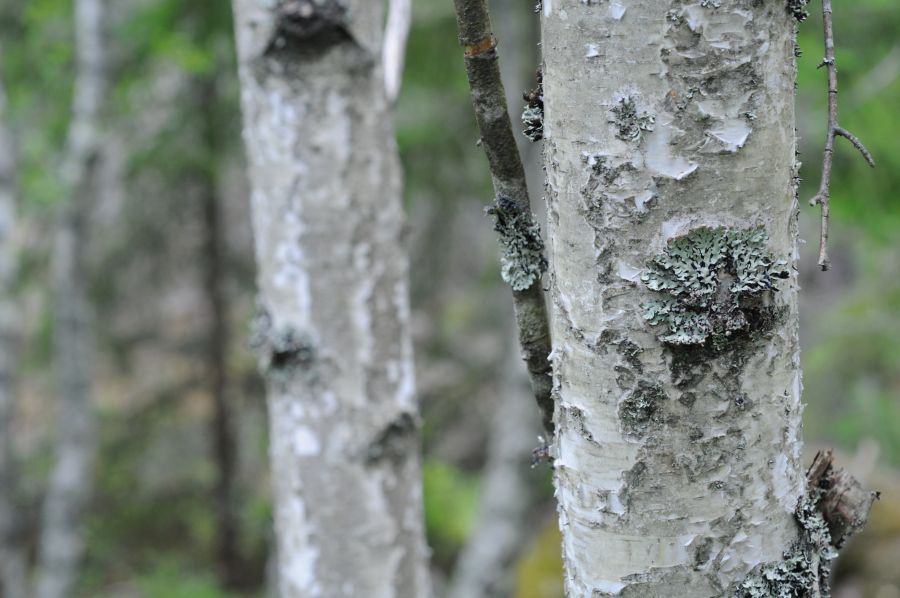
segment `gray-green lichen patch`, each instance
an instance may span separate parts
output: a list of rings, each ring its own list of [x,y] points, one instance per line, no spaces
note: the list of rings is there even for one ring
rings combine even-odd
[[[786,0],[786,7],[789,13],[799,22],[804,21],[809,15],[808,11],[806,10],[809,0]]]
[[[522,120],[524,127],[523,134],[533,142],[537,142],[543,138],[543,129],[544,107],[542,76],[542,71],[539,69],[536,74],[536,87],[522,96],[526,103],[522,116]]]
[[[829,582],[832,564],[845,541],[865,524],[873,502],[879,494],[865,491],[858,482],[843,470],[833,468],[831,451],[821,451],[816,456],[807,475],[808,491],[798,502],[794,515],[800,533],[796,542],[784,552],[782,561],[765,563],[754,569],[731,593],[732,598],[830,598]]]
[[[657,420],[662,404],[669,398],[661,387],[656,384],[641,380],[633,391],[629,393],[619,406],[619,418],[626,432],[633,435],[640,435],[647,429],[652,422]]]
[[[501,258],[501,277],[516,291],[524,291],[540,280],[547,267],[547,261],[544,255],[544,246],[539,227],[532,215],[526,212],[512,199],[501,197],[495,201],[494,205],[487,208],[485,212],[495,217],[494,229],[499,235],[499,241],[503,251]]]
[[[616,135],[620,140],[636,143],[640,143],[645,132],[654,131],[655,117],[647,113],[638,110],[635,100],[630,96],[624,96],[610,110],[612,117],[609,121],[615,125],[617,131]]]
[[[759,327],[771,318],[772,309],[766,305],[766,295],[776,290],[775,280],[787,277],[786,263],[774,258],[765,247],[769,236],[763,227],[743,229],[700,227],[669,241],[664,252],[651,260],[641,279],[650,290],[661,293],[662,299],[644,304],[644,318],[652,325],[665,327],[659,338],[665,344],[685,346],[719,345],[732,338]]]
[[[781,561],[764,564],[742,581],[733,598],[826,598],[830,595],[829,582],[832,562],[837,556],[828,527],[818,506],[820,492],[815,488],[811,494],[801,499],[795,512],[795,518],[801,531],[800,538],[790,549],[785,552]]]

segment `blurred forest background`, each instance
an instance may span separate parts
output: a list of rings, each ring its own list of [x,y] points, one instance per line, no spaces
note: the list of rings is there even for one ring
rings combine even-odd
[[[87,252],[95,354],[93,373],[99,459],[87,525],[87,551],[78,586],[78,596],[216,597],[265,595],[271,531],[264,397],[248,338],[254,307],[254,275],[229,1],[120,0],[107,3],[106,49],[111,89],[103,111],[97,182],[86,218],[90,231]],[[509,292],[499,278],[494,236],[481,208],[491,200],[489,173],[477,137],[450,0],[416,0],[403,91],[395,112],[405,173],[418,386],[424,418],[426,518],[437,589],[450,585],[467,543],[491,541],[479,505],[493,497],[520,552],[509,569],[509,594],[521,598],[561,597],[559,542],[548,467],[527,466],[540,429],[514,342]],[[845,553],[837,570],[836,597],[900,598],[900,281],[900,151],[900,5],[894,0],[855,0],[834,5],[842,94],[841,123],[863,139],[879,163],[871,172],[848,144],[839,140],[833,187],[832,272],[820,273],[815,265],[818,211],[802,202],[802,306],[807,440],[811,448],[833,444],[856,475],[884,493],[866,530]],[[17,470],[18,534],[31,547],[37,543],[40,506],[52,465],[58,396],[52,348],[54,317],[48,281],[55,214],[65,197],[59,167],[71,110],[73,75],[73,8],[71,0],[0,0],[0,79],[7,101],[0,118],[12,134],[20,248],[14,287],[20,322],[14,449]],[[819,7],[815,1],[800,34],[798,109],[804,201],[818,184],[826,119],[826,73],[815,68],[822,56]],[[519,113],[538,62],[538,20],[531,0],[494,0],[494,17],[512,113]],[[215,443],[223,413],[234,423],[227,442],[237,457],[231,468]],[[541,188],[539,147],[522,138],[536,198]],[[224,514],[216,507],[225,491],[235,510]],[[222,517],[232,517],[233,535],[221,535]]]

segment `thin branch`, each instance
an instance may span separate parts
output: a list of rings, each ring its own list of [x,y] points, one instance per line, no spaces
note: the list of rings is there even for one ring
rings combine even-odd
[[[507,214],[512,207],[516,213],[512,215],[526,229],[534,225],[524,168],[516,144],[500,75],[496,46],[486,0],[454,0],[459,32],[459,40],[464,49],[466,67],[475,113],[481,136],[481,145],[488,159],[496,198]],[[549,322],[540,276],[536,276],[529,286],[521,290],[512,289],[520,344],[531,380],[532,389],[542,414],[545,429],[552,434],[553,409],[551,367],[548,358],[551,350]]]
[[[411,0],[389,0],[387,20],[384,35],[382,55],[386,95],[389,102],[393,104],[399,95],[402,83],[402,77],[404,68],[406,47],[411,24]]]
[[[870,153],[858,138],[839,125],[837,98],[837,70],[835,56],[831,0],[822,0],[825,57],[819,67],[827,67],[828,75],[828,125],[823,160],[823,171],[819,190],[810,202],[812,206],[821,205],[821,235],[818,264],[823,271],[829,269],[830,263],[827,251],[827,245],[829,230],[830,200],[830,184],[834,150],[834,140],[837,135],[849,140],[863,156],[869,165],[874,168],[875,162]]]

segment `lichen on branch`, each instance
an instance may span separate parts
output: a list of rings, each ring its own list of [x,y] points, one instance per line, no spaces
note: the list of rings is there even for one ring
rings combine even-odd
[[[644,304],[644,318],[652,325],[665,327],[659,338],[664,343],[674,345],[703,345],[709,341],[718,344],[733,336],[748,332],[768,309],[764,304],[765,295],[776,290],[775,279],[787,277],[786,263],[773,257],[766,248],[768,234],[763,227],[740,229],[702,227],[669,241],[664,252],[652,259],[641,278],[648,288],[663,295],[662,299]]]
[[[535,76],[536,82],[536,86],[529,92],[522,94],[526,104],[522,114],[522,120],[524,127],[523,133],[527,138],[533,142],[540,141],[543,137],[544,100],[543,95],[542,70],[538,69]]]
[[[500,244],[503,250],[501,258],[501,277],[516,291],[523,291],[539,280],[549,265],[544,255],[544,245],[539,226],[531,214],[523,211],[516,202],[507,198],[500,197],[490,206],[485,209],[486,213],[495,217],[494,229],[498,234]]]

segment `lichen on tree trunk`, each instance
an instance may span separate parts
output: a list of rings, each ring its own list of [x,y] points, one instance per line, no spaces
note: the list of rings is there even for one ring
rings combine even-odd
[[[261,311],[255,336],[267,382],[280,594],[283,598],[349,596],[428,596],[427,555],[423,529],[417,414],[409,323],[407,263],[400,240],[402,223],[400,170],[381,68],[382,5],[374,2],[234,0],[246,142],[249,161]]]
[[[705,598],[731,595],[748,573],[760,564],[778,561],[800,535],[793,513],[805,489],[800,453],[801,382],[797,319],[794,94],[794,21],[782,1],[543,0],[544,128],[556,408],[555,474],[568,595]]]

